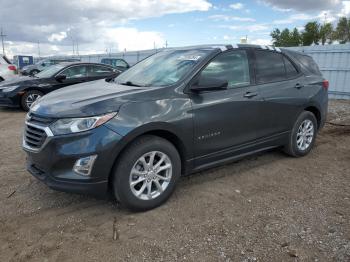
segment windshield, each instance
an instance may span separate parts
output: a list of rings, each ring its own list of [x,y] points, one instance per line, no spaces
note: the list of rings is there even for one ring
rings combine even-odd
[[[45,59],[41,60],[40,60],[34,64],[39,65],[40,65],[48,61]]]
[[[36,74],[35,77],[42,78],[48,78],[52,77],[56,74],[62,69],[66,66],[60,64],[56,64],[48,67],[42,71]]]
[[[185,76],[190,70],[207,56],[213,50],[169,50],[167,51],[163,51],[149,57],[135,65],[117,77],[115,81],[119,84],[138,86],[165,86],[173,84],[177,82]]]
[[[7,64],[7,63],[4,58],[0,56],[0,64]]]

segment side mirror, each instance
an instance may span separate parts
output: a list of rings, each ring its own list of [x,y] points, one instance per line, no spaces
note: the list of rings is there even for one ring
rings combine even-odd
[[[44,67],[47,65],[44,63],[42,63],[41,66]]]
[[[67,76],[66,78],[66,75],[58,75],[56,76],[55,77],[56,81],[61,82],[65,80],[66,80]]]
[[[210,91],[221,90],[226,90],[228,86],[228,81],[217,78],[202,76],[201,75],[197,82],[193,85],[191,86],[190,90],[194,92]]]

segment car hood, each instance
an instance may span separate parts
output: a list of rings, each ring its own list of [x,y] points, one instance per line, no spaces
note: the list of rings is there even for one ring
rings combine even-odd
[[[42,116],[46,116],[56,118],[82,117],[100,115],[112,112],[118,112],[120,107],[123,103],[131,101],[129,95],[146,91],[145,88],[120,85],[113,83],[106,82],[104,79],[76,85],[75,85],[52,92],[43,97],[31,108],[31,112],[35,113]]]
[[[26,76],[17,76],[4,81],[0,83],[0,89],[2,89],[6,88],[10,86],[32,86],[36,86],[48,80],[44,78],[38,78]]]

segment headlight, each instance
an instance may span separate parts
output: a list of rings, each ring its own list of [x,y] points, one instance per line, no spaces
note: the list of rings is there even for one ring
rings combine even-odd
[[[81,132],[86,131],[97,127],[105,123],[114,117],[117,113],[113,112],[115,113],[110,113],[105,115],[82,118],[70,118],[62,119],[58,120],[51,125],[50,128],[54,135],[60,135]]]
[[[20,86],[8,86],[10,87],[6,87],[1,90],[4,92],[11,92],[15,90],[15,89],[19,87]]]

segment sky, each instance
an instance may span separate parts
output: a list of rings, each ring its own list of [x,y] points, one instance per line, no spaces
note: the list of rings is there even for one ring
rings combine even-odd
[[[249,43],[258,44],[271,44],[270,32],[275,28],[301,28],[307,22],[311,20],[317,20],[322,23],[326,21],[335,23],[339,17],[344,16],[350,17],[350,1],[336,0],[249,0],[245,1],[213,0],[65,0],[18,0],[14,1],[0,0],[0,24],[6,36],[5,41],[6,54],[10,57],[14,55],[31,55],[38,56],[40,50],[40,56],[57,55],[71,55],[78,50],[80,55],[112,52],[142,50],[155,48],[183,46],[202,44],[220,44],[239,43],[242,37],[247,37]]]

